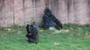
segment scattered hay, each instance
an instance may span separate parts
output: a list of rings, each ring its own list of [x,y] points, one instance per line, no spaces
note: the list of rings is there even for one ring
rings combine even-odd
[[[22,31],[18,31],[17,34],[22,34]]]
[[[66,33],[70,31],[68,30],[56,30],[52,33],[56,34],[61,33]]]
[[[6,30],[11,31],[11,29],[9,28]]]
[[[51,46],[59,46],[59,43],[55,43]]]

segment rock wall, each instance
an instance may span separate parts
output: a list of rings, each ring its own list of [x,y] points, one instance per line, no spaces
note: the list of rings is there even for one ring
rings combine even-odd
[[[52,12],[56,17],[57,18],[64,24],[68,23],[77,24],[90,24],[90,14],[89,16],[90,12],[90,3],[89,5],[90,1],[88,0],[48,0],[49,2],[50,3],[46,4],[46,1],[44,0],[0,0],[0,26],[4,26],[5,27],[10,26],[14,24],[17,24],[23,26],[21,25],[26,25],[27,23],[31,23],[33,21],[37,22],[37,24],[41,24],[42,22],[42,18],[44,14],[44,10],[46,7],[46,5],[48,5],[50,9]]]

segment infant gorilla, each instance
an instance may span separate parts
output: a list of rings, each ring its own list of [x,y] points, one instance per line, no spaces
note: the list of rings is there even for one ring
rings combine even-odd
[[[39,40],[39,29],[37,25],[36,25],[34,21],[31,25],[27,24],[26,28],[27,32],[26,36],[28,39],[29,44],[30,43],[34,43],[37,44]],[[30,27],[30,28],[29,29],[29,27]]]

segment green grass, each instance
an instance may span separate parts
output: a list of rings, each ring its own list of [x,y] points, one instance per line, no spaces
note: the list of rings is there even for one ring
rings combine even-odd
[[[5,27],[0,27],[0,50],[90,50],[90,25],[82,25],[84,26],[80,25],[68,24],[64,24],[63,26],[64,28],[60,30],[54,30],[56,31],[48,30],[42,30],[44,29],[40,28],[40,33],[39,40],[38,44],[33,44],[35,43],[32,44],[28,43],[27,38],[24,36],[28,33],[26,33],[26,28],[23,26],[19,26],[15,25],[11,27],[3,28]]]

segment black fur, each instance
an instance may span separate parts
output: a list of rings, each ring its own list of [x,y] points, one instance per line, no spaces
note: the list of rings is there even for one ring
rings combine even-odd
[[[44,23],[43,27],[44,29],[48,29],[50,27],[55,27],[56,23],[49,17],[46,15],[44,15],[43,18]]]
[[[59,27],[63,28],[62,23],[51,12],[48,8],[47,9],[45,9],[45,11],[44,11],[43,21],[44,21],[44,25],[43,26],[44,29],[48,29],[49,27],[55,27],[55,28],[60,30],[60,28]],[[58,27],[58,26],[60,26]]]
[[[38,26],[34,23],[33,22],[30,26],[29,23],[26,28],[27,30],[26,38],[27,36],[28,39],[29,44],[30,43],[34,43],[37,44],[39,40],[39,30]],[[30,28],[29,29],[29,27],[30,27]]]

